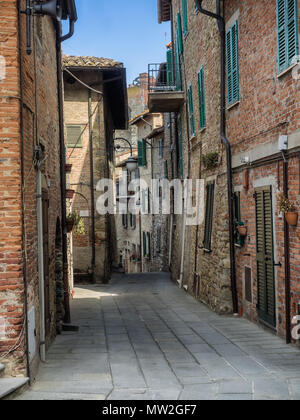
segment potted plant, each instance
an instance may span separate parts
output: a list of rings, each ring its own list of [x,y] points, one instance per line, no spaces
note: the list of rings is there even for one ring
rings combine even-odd
[[[298,214],[295,207],[295,203],[285,196],[283,192],[278,195],[278,205],[280,210],[285,216],[286,222],[291,226],[297,226],[298,218]]]
[[[67,189],[66,192],[66,198],[71,199],[73,199],[75,192],[75,191],[71,189]]]
[[[238,226],[237,227],[238,232],[241,237],[246,237],[248,232],[247,226],[245,226],[243,222],[240,222]]]
[[[219,154],[216,152],[212,152],[202,156],[202,161],[206,169],[209,170],[213,169],[218,165],[219,161]]]
[[[67,216],[66,221],[66,225],[67,231],[68,233],[72,232],[76,219],[76,213],[71,213]]]
[[[71,173],[72,170],[72,166],[74,165],[70,164],[66,164],[65,167],[65,172],[67,173]]]

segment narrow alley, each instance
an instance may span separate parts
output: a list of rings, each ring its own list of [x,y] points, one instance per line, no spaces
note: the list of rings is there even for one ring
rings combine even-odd
[[[77,286],[72,304],[73,324],[79,325],[79,332],[69,332],[57,337],[47,355],[47,362],[41,365],[37,379],[32,388],[15,398],[25,400],[78,400],[195,400],[300,399],[300,351],[295,347],[286,345],[284,341],[245,319],[219,316],[187,294],[172,283],[167,273],[153,274],[116,275],[109,285]]]

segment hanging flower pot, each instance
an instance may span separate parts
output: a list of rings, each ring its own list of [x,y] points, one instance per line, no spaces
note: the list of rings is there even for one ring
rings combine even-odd
[[[248,232],[247,227],[248,226],[241,226],[241,225],[237,227],[239,235],[242,237],[246,237]]]
[[[67,173],[71,173],[72,170],[72,166],[74,165],[70,164],[66,164],[65,167],[65,172]]]
[[[290,226],[297,226],[298,218],[298,213],[296,212],[288,212],[285,214],[285,218],[287,222]]]
[[[67,218],[66,223],[66,225],[67,233],[71,233],[73,229],[74,225],[74,221],[75,222],[72,218]]]
[[[74,190],[69,189],[67,190],[66,191],[66,198],[71,199],[73,199],[75,192]]]

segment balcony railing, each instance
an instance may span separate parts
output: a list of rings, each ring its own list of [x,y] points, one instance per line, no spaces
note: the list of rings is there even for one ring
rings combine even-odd
[[[176,86],[173,85],[172,80],[173,79],[172,74],[167,69],[167,63],[154,63],[148,65],[148,92],[168,92],[177,90]]]
[[[149,102],[149,108],[150,112],[178,112],[184,101],[184,94],[182,90],[180,78],[180,73],[176,72],[175,79],[175,84],[173,81],[173,72],[168,69],[172,66],[169,66],[165,63],[157,63],[148,65],[148,80]]]

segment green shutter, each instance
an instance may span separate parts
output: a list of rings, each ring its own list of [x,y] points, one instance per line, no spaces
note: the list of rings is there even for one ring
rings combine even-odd
[[[70,148],[81,148],[82,146],[82,126],[78,125],[68,125],[66,126],[67,136],[67,147]]]
[[[177,92],[182,90],[182,86],[181,67],[180,56],[179,52],[178,41],[178,36],[176,36],[175,45],[175,82]]]
[[[143,166],[143,143],[142,141],[138,141],[138,164],[139,166]]]
[[[143,232],[143,252],[144,258],[147,254],[146,243],[146,234],[147,233]]]
[[[187,4],[187,0],[182,0],[182,5],[183,23],[183,31],[185,36],[187,35],[188,31],[188,15]]]
[[[278,71],[279,73],[283,71],[290,66],[293,62],[294,57],[299,54],[298,29],[298,4],[297,0],[277,0],[277,32],[278,52],[278,56],[277,60],[278,64]]]
[[[167,83],[169,87],[172,86],[173,86],[173,51],[174,50],[171,49],[167,50]]]
[[[239,100],[239,66],[238,61],[239,63],[238,46],[238,22],[236,21],[232,28],[227,32],[226,37],[227,62],[227,77],[228,99],[228,104],[231,105],[235,103]]]
[[[179,159],[179,169],[180,177],[182,178],[184,177],[183,158],[183,137],[182,122],[180,114],[178,117],[178,133]]]
[[[199,113],[200,129],[202,129],[206,127],[206,118],[205,99],[205,91],[204,72],[204,67],[202,67],[198,73],[198,85],[199,105]]]
[[[164,162],[164,175],[165,179],[168,179],[168,162],[166,159]]]
[[[257,282],[258,304],[258,312],[260,319],[266,322],[272,326],[276,326],[276,315],[275,292],[274,255],[273,232],[272,199],[272,187],[263,187],[255,190],[256,214],[256,237],[257,259]]]
[[[214,200],[214,194],[215,186],[214,182],[212,183],[207,184],[206,189],[206,205],[205,224],[205,228],[203,245],[205,249],[210,251],[211,250],[212,242],[212,232],[213,222]]]
[[[188,90],[189,111],[190,129],[190,133],[192,137],[195,136],[195,125],[194,112],[193,95],[193,91],[192,86],[191,84]]]
[[[138,141],[138,162],[139,166],[146,166],[147,164],[147,145],[146,140],[142,140]]]
[[[143,166],[147,166],[147,145],[146,140],[143,140]]]
[[[178,50],[180,56],[183,52],[183,46],[182,29],[181,16],[179,12],[177,15],[177,32]]]

